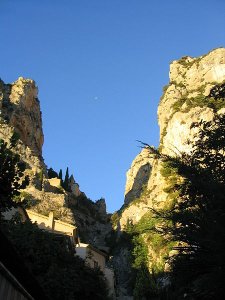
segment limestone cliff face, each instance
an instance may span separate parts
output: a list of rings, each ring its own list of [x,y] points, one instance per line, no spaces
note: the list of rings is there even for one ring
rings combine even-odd
[[[173,62],[170,66],[170,82],[164,89],[158,109],[158,121],[160,128],[160,140],[159,151],[163,154],[174,156],[179,156],[181,152],[190,152],[198,129],[193,124],[202,121],[210,121],[216,113],[225,113],[225,48],[218,48],[205,55],[197,58],[185,57]],[[163,174],[163,162],[153,154],[148,152],[147,149],[143,149],[136,157],[127,173],[127,181],[125,189],[125,200],[123,206],[117,214],[115,227],[119,233],[126,232],[130,225],[137,225],[136,228],[151,218],[151,209],[166,209],[171,207],[172,202],[170,195],[167,191],[168,184]],[[167,257],[174,256],[174,252],[159,246],[153,245],[154,236],[150,234],[144,233],[140,237],[145,241],[149,257],[148,266],[150,272],[154,273],[154,268],[166,271],[169,267],[168,263],[165,259],[165,254],[167,250]],[[120,266],[119,274],[122,272],[122,268],[126,266],[127,260],[124,264],[124,259],[120,254],[121,252],[118,248],[114,259],[116,265]],[[121,279],[118,277],[119,281],[118,286],[123,289],[128,290],[129,286],[127,282],[129,278]],[[124,249],[123,244],[120,248]]]
[[[215,113],[224,113],[224,103],[216,100],[224,97],[225,67],[225,48],[218,48],[205,55],[197,58],[185,57],[173,62],[170,66],[170,82],[164,89],[164,93],[161,99],[158,109],[158,120],[160,128],[160,144],[161,152],[172,156],[177,155],[181,152],[188,152],[192,149],[192,144],[197,129],[191,125],[202,120],[211,121]],[[125,190],[125,207],[122,212],[119,222],[119,226],[122,230],[129,220],[136,224],[146,212],[148,207],[156,208],[165,205],[168,195],[164,190],[166,186],[166,182],[160,172],[161,168],[161,160],[153,158],[151,154],[145,149],[136,157],[127,173],[127,180]],[[145,189],[144,195],[140,194]]]
[[[196,129],[191,127],[192,124],[201,120],[210,121],[212,118],[216,108],[209,104],[210,99],[204,103],[200,101],[202,96],[210,96],[212,91],[215,86],[222,83],[225,79],[225,48],[219,48],[206,55],[197,58],[185,57],[171,64],[169,73],[170,81],[162,98],[158,108],[158,118],[160,129],[160,141],[162,148],[162,152],[171,155],[180,151],[189,151],[190,149],[187,145],[187,141],[192,139]]]
[[[136,198],[140,197],[143,187],[144,184],[147,184],[147,182],[150,176],[153,161],[149,152],[147,149],[143,149],[136,157],[132,163],[131,168],[128,170],[126,175],[127,179],[125,189],[125,204],[129,203]]]
[[[69,223],[77,225],[80,233],[82,242],[92,243],[93,245],[105,247],[105,236],[111,231],[111,227],[106,210],[105,200],[101,199],[95,203],[86,197],[84,193],[80,192],[78,183],[76,183],[72,175],[69,180],[71,192],[66,191],[61,185],[61,180],[58,178],[48,178],[47,168],[42,157],[42,149],[44,138],[42,127],[42,116],[40,108],[40,103],[38,99],[38,88],[33,80],[20,77],[19,79],[10,84],[6,84],[0,79],[0,138],[8,142],[12,136],[16,133],[17,143],[13,151],[17,152],[26,164],[25,174],[29,176],[29,186],[21,192],[21,200],[25,200],[30,204],[30,209],[39,213],[46,215],[53,211],[56,218]]]
[[[8,141],[14,132],[18,133],[19,141],[17,150],[29,167],[35,171],[40,171],[44,166],[42,155],[42,147],[44,139],[42,128],[42,121],[39,101],[37,97],[37,88],[34,81],[20,77],[19,79],[11,84],[6,84],[2,81],[0,81],[0,119],[1,123],[0,130],[0,137],[7,141]]]

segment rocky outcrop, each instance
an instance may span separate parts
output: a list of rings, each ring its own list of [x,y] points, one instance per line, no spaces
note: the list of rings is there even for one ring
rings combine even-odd
[[[163,155],[178,156],[183,152],[189,153],[197,136],[198,127],[193,125],[202,121],[208,121],[212,120],[215,114],[225,113],[225,48],[220,48],[214,50],[207,54],[197,58],[185,57],[173,62],[170,66],[170,82],[164,89],[158,109],[158,120],[160,128],[160,141],[159,150]],[[125,190],[125,200],[123,206],[117,214],[117,231],[126,233],[130,226],[144,224],[150,214],[151,210],[166,209],[171,207],[173,199],[167,190],[168,182],[163,174],[164,166],[159,156],[153,154],[146,149],[143,149],[134,160],[127,174],[127,180]],[[169,267],[165,259],[165,249],[157,247],[153,245],[153,240],[157,241],[157,236],[142,233],[141,237],[146,243],[149,258],[148,267],[151,273],[152,268],[164,268],[165,272]],[[115,253],[115,259],[117,264],[119,260],[124,263],[120,255]],[[118,286],[124,286],[125,282],[121,279]],[[168,253],[168,257],[174,255],[173,251]]]
[[[37,93],[38,91],[34,81],[20,77],[19,79],[11,84],[6,84],[2,81],[0,81],[0,113],[1,111],[0,120],[1,124],[0,129],[0,137],[7,141],[8,141],[15,132],[18,140],[17,150],[27,164],[27,166],[35,172],[39,171],[45,167],[43,162],[42,153],[42,147],[44,139],[42,128],[42,120],[39,101],[37,97]]]
[[[71,174],[69,179],[67,191],[63,188],[61,179],[57,178],[48,178],[48,172],[42,156],[42,146],[44,141],[44,137],[42,127],[42,116],[40,108],[40,103],[38,99],[38,88],[33,80],[20,77],[19,79],[10,84],[6,84],[0,79],[0,138],[9,143],[11,138],[17,141],[13,149],[21,158],[26,164],[25,174],[29,177],[29,185],[25,190],[21,191],[21,200],[26,202],[27,207],[33,211],[47,216],[50,212],[54,212],[54,217],[70,224],[76,224],[80,233],[82,242],[90,243],[97,247],[106,248],[106,236],[110,234],[111,228],[108,215],[106,211],[106,204],[104,199],[100,199],[96,203],[87,198],[85,194],[80,191],[79,186]]]
[[[214,113],[219,107],[210,102],[211,91],[214,87],[222,83],[225,79],[225,48],[220,48],[210,52],[209,54],[197,58],[185,57],[172,63],[170,67],[170,84],[165,88],[165,92],[161,99],[158,109],[158,117],[160,129],[160,143],[162,148],[162,152],[173,155],[179,151],[188,151],[187,142],[189,140],[191,141],[196,129],[190,127],[194,122],[202,120],[208,121],[212,119]]]
[[[125,204],[129,204],[130,202],[136,198],[140,197],[141,193],[143,189],[143,185],[146,184],[149,179],[152,167],[152,158],[148,150],[144,148],[136,157],[132,163],[132,164],[126,175],[127,181],[126,179],[125,194],[125,198],[124,202]]]
[[[211,121],[215,113],[224,113],[225,102],[216,100],[224,96],[224,91],[223,84],[225,80],[225,48],[220,48],[214,50],[207,54],[197,58],[185,57],[173,62],[170,66],[170,83],[166,86],[158,108],[158,120],[160,128],[160,149],[163,154],[167,154],[172,156],[178,155],[182,152],[189,152],[194,141],[197,129],[193,124],[202,121]],[[147,149],[143,149],[136,157],[127,173],[127,180],[125,190],[125,205],[120,218],[120,228],[124,228],[128,220],[137,223],[146,211],[146,207],[156,208],[164,205],[167,200],[167,194],[164,190],[166,186],[166,182],[160,171],[162,166],[160,159],[155,159]],[[213,98],[213,90],[217,90],[221,95]],[[148,191],[143,198],[141,194],[144,189]]]

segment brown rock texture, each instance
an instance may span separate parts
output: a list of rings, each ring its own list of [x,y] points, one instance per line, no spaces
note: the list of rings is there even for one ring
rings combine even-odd
[[[20,155],[21,159],[26,163],[25,175],[29,175],[30,184],[25,190],[21,191],[21,201],[26,200],[29,206],[29,209],[47,216],[50,212],[54,212],[55,218],[68,223],[77,225],[81,236],[81,241],[94,244],[96,246],[106,247],[105,240],[105,236],[110,233],[111,227],[106,209],[105,199],[101,199],[95,203],[86,197],[79,189],[79,185],[75,181],[72,175],[70,178],[71,192],[66,191],[62,186],[61,180],[57,178],[48,178],[47,169],[42,156],[42,149],[44,138],[42,127],[42,115],[38,98],[38,89],[34,80],[21,77],[13,83],[7,84],[0,80],[0,139],[4,139],[8,143],[12,136],[16,134],[17,144],[13,150]]]
[[[20,78],[11,84],[6,84],[2,81],[0,81],[0,113],[1,111],[0,120],[1,124],[0,129],[0,137],[7,141],[8,141],[15,131],[19,138],[17,150],[29,167],[35,171],[40,171],[44,166],[42,155],[42,146],[44,141],[44,137],[42,129],[42,120],[39,101],[37,97],[38,90],[33,80],[20,77]]]

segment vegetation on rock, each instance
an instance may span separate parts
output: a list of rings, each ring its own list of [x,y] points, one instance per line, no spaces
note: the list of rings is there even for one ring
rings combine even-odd
[[[1,139],[0,142],[0,213],[16,205],[17,196],[20,194],[20,190],[26,187],[28,183],[28,177],[22,178],[24,174],[25,168],[25,163],[21,161],[20,155],[13,153],[13,148],[16,142],[14,138],[12,138],[9,145]]]
[[[224,81],[221,83],[214,83],[213,87],[211,88],[209,93],[207,96],[204,94],[206,86],[206,84],[201,85],[198,89],[191,91],[196,93],[197,95],[193,97],[188,97],[187,89],[183,94],[178,100],[173,103],[171,107],[172,111],[169,117],[166,121],[167,125],[171,119],[176,112],[181,112],[188,113],[192,108],[201,107],[208,107],[212,109],[215,113],[225,106],[225,85]],[[164,93],[162,97],[161,96],[161,101],[163,101],[166,92],[169,86],[173,84],[177,87],[185,89],[185,84],[176,82],[172,80],[169,85],[164,88]],[[161,135],[160,146],[159,150],[162,150],[163,139],[168,132],[165,126]]]
[[[170,179],[170,193],[173,189],[177,192],[176,201],[170,210],[161,211],[155,212],[155,218],[160,217],[170,222],[161,225],[161,236],[167,236],[168,240],[177,243],[173,249],[177,251],[177,255],[172,256],[169,261],[171,269],[169,273],[171,285],[167,292],[167,299],[181,299],[184,294],[186,299],[223,299],[224,285],[225,258],[224,254],[225,238],[225,222],[224,218],[225,212],[224,193],[225,195],[225,175],[224,171],[225,161],[225,115],[215,115],[214,119],[210,122],[201,122],[194,125],[199,127],[198,138],[190,154],[181,153],[181,157],[172,158],[170,157],[164,157],[166,167],[163,171],[164,176]]]
[[[108,299],[108,292],[105,278],[102,273],[98,268],[94,269],[88,267],[83,260],[74,255],[74,250],[69,239],[62,235],[58,235],[48,232],[40,230],[37,225],[30,222],[21,223],[19,216],[16,215],[11,221],[5,221],[1,220],[1,229],[14,245],[17,251],[24,260],[26,265],[34,276],[38,281],[49,299],[71,300],[76,299],[88,300],[91,299]],[[27,178],[23,179],[23,173],[25,169],[25,164],[21,162],[20,156],[12,151],[14,141],[12,140],[9,146],[2,140],[0,140],[0,213],[15,206],[17,200],[23,200],[23,204],[29,205],[33,198],[29,193],[19,190],[26,187],[27,182]]]
[[[224,171],[225,163],[225,115],[216,114],[211,122],[201,121],[191,126],[198,127],[195,142],[190,153],[179,153],[179,156],[173,157],[166,155],[160,155],[161,165],[161,174],[166,182],[164,190],[168,195],[163,207],[157,209],[149,208],[149,212],[144,215],[138,223],[134,224],[128,220],[124,233],[132,243],[132,267],[134,271],[133,289],[134,299],[182,299],[185,294],[185,299],[222,299],[225,285],[224,276],[225,266],[224,262],[225,232],[225,204],[224,200],[225,188],[225,175]],[[113,218],[118,220],[118,215]]]

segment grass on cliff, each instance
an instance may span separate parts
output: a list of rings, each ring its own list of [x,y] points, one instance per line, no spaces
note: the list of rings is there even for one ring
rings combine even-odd
[[[173,104],[172,109],[173,107],[173,113],[177,112],[178,111],[186,112],[190,111],[190,109],[197,107],[207,107],[212,108],[214,112],[216,112],[222,108],[225,107],[225,83],[223,82],[219,84],[216,84],[212,87],[208,96],[203,95],[205,88],[206,85],[203,85],[195,91],[199,94],[195,97],[187,98],[189,97],[183,97]],[[182,107],[185,102],[185,105],[182,110]]]
[[[198,93],[197,97],[192,97],[188,98],[188,97],[184,95],[179,99],[172,105],[172,113],[171,113],[169,118],[166,122],[166,125],[161,135],[159,150],[160,152],[162,149],[163,139],[167,133],[167,129],[166,128],[168,123],[176,112],[180,112],[187,113],[193,108],[199,107],[204,108],[202,107],[207,107],[211,108],[214,112],[214,113],[225,107],[225,83],[224,80],[221,84],[216,84],[212,87],[208,96],[206,96],[203,94],[205,90],[206,84],[201,86],[196,90],[194,91]],[[181,86],[175,82],[170,82],[176,85],[176,87],[178,86],[183,87],[183,85]],[[168,86],[167,86],[165,90],[167,90]],[[163,95],[162,99],[165,96]]]

